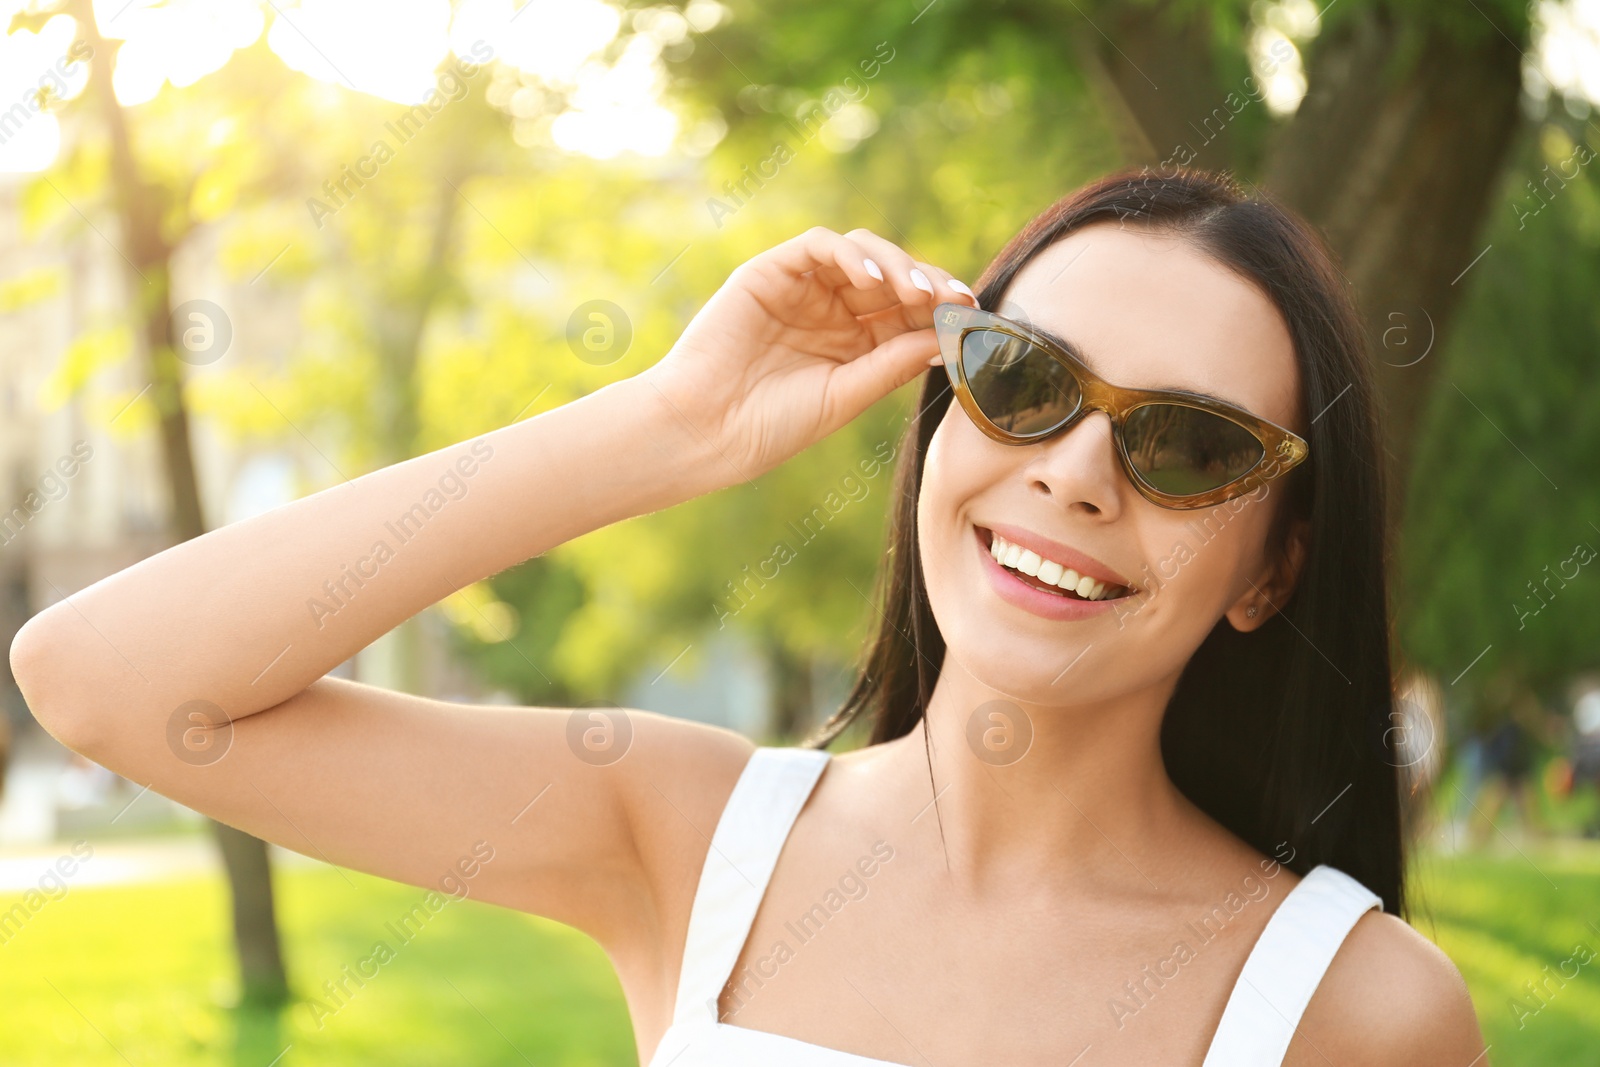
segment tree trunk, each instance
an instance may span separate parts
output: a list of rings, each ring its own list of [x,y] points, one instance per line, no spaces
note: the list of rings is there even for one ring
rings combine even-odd
[[[1307,51],[1307,96],[1269,145],[1259,167],[1240,155],[1232,125],[1207,138],[1206,119],[1236,86],[1220,83],[1213,60],[1206,11],[1180,16],[1170,3],[1158,9],[1108,11],[1099,22],[1115,46],[1090,27],[1072,35],[1078,58],[1130,162],[1158,164],[1181,143],[1196,148],[1194,165],[1258,175],[1266,191],[1322,229],[1340,259],[1366,319],[1388,438],[1391,535],[1403,516],[1404,494],[1422,407],[1435,380],[1441,344],[1485,242],[1481,235],[1492,196],[1519,128],[1521,54],[1515,40],[1526,40],[1526,27],[1499,28],[1485,20],[1465,33],[1373,7],[1350,13],[1322,32]]]
[[[1491,200],[1520,125],[1521,54],[1513,43],[1489,28],[1477,41],[1463,44],[1438,27],[1400,27],[1386,11],[1367,10],[1339,26],[1313,53],[1308,82],[1311,87],[1299,113],[1269,154],[1265,184],[1324,230],[1360,300],[1376,363],[1376,378],[1388,432],[1391,527],[1399,526],[1422,407],[1437,376],[1439,351],[1479,254],[1485,252],[1484,230]]]
[[[384,435],[380,464],[399,463],[418,454],[421,422],[417,368],[427,321],[437,300],[450,284],[449,255],[458,219],[458,190],[446,174],[435,187],[427,257],[397,302],[391,294],[376,293],[369,307],[368,315],[377,343],[381,369],[375,398],[382,412],[381,431]],[[424,651],[424,618],[418,614],[397,625],[394,638],[398,645],[397,672],[391,683],[402,691],[419,694],[426,688],[427,672]]]
[[[773,737],[787,741],[797,739],[812,729],[814,693],[811,656],[796,656],[781,644],[776,644],[769,659],[773,689],[773,707],[769,730]]]
[[[175,544],[206,533],[183,393],[181,369],[173,351],[171,330],[170,263],[173,249],[161,228],[166,206],[162,189],[144,181],[133,154],[126,119],[112,88],[113,49],[99,32],[88,0],[74,0],[70,9],[92,50],[91,80],[110,140],[113,191],[121,224],[128,285],[139,320],[150,382],[149,396],[158,413],[163,462],[170,494],[168,527]],[[275,916],[270,858],[264,841],[215,820],[208,820],[224,863],[231,896],[233,924],[241,984],[241,1003],[280,1004],[287,1000],[288,989]]]
[[[215,820],[208,820],[223,859],[231,894],[233,930],[240,976],[240,1003],[246,1005],[275,1006],[287,1002],[288,988],[276,922],[272,868],[265,842],[245,832]]]

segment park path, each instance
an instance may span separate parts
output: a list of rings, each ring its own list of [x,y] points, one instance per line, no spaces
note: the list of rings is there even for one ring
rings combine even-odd
[[[4,794],[0,799],[0,896],[52,889],[51,871],[72,871],[63,880],[72,887],[160,881],[193,876],[222,875],[220,856],[202,818],[188,809],[99,768],[81,766],[69,772],[67,752],[42,732],[21,737],[7,769]],[[320,862],[273,846],[273,863],[310,864]],[[88,858],[79,863],[72,850],[75,842],[87,841]]]

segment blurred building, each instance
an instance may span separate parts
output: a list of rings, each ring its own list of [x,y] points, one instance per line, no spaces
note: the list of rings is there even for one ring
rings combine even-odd
[[[42,233],[23,232],[24,197],[33,175],[0,175],[0,638],[6,646],[31,614],[169,546],[165,473],[149,405],[139,402],[147,380],[143,355],[124,326],[128,267],[116,248],[116,225],[89,205],[82,216],[68,203]],[[0,843],[50,839],[66,824],[117,816],[122,830],[179,814],[160,796],[141,797],[136,808],[117,814],[132,796],[127,783],[71,755],[37,727],[5,665],[0,671],[0,721],[10,724],[12,788],[0,797]],[[239,444],[217,433],[208,419],[191,418],[190,436],[209,529],[260,513],[334,481],[329,459],[299,432],[280,434],[270,447]],[[644,664],[619,699],[622,704],[714,723],[758,737],[769,720],[773,689],[762,657],[733,634],[708,635],[697,672],[671,663]],[[216,363],[184,368],[192,381],[240,365],[269,367],[288,359],[300,335],[297,292],[225,276],[216,265],[222,261],[204,231],[190,238],[174,267],[173,300],[208,299],[223,309],[232,327],[232,345]],[[410,641],[388,633],[334,672],[377,685],[418,690],[452,700],[501,700],[450,655],[446,620],[429,611],[416,618]],[[816,722],[844,698],[845,680],[818,667]]]
[[[116,247],[117,228],[90,207],[92,223],[69,204],[43,232],[24,232],[25,197],[34,175],[0,175],[0,638],[7,646],[30,615],[171,545],[166,528],[168,486],[149,406],[138,403],[147,382],[143,355],[125,326],[127,264]],[[236,521],[294,499],[305,485],[327,484],[327,461],[294,434],[269,449],[236,446],[203,419],[190,420],[191,443],[209,528]],[[49,836],[62,812],[92,805],[111,785],[87,766],[70,766],[67,752],[44,735],[28,712],[7,666],[0,670],[0,717],[11,729],[10,789],[0,801],[0,840]],[[224,308],[233,325],[233,345],[218,364],[186,368],[191,376],[210,375],[232,358],[270,363],[288,356],[299,317],[284,295],[218,274],[216,253],[199,234],[174,266],[174,301],[202,297]],[[381,641],[338,671],[388,685],[396,665]],[[440,650],[429,648],[423,671],[440,684],[459,686]]]

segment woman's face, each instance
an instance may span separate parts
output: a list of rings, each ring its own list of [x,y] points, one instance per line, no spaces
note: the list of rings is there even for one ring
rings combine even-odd
[[[1278,480],[1222,505],[1193,510],[1167,510],[1142,498],[1121,470],[1105,413],[1093,412],[1068,431],[1037,445],[1009,446],[989,439],[953,401],[930,442],[918,506],[919,544],[932,609],[951,655],[978,682],[1017,701],[1043,705],[1089,702],[1174,679],[1223,614],[1241,631],[1259,627],[1287,597],[1304,544],[1298,523],[1287,559],[1268,559],[1268,532],[1284,483]],[[1307,437],[1292,342],[1280,313],[1260,290],[1175,236],[1096,222],[1053,244],[1019,271],[998,311],[1073,343],[1093,370],[1117,386],[1188,389],[1216,396]],[[996,526],[1053,562],[1122,579],[1133,591],[1110,600],[1069,602],[1023,586],[1035,581],[996,564],[987,545]]]

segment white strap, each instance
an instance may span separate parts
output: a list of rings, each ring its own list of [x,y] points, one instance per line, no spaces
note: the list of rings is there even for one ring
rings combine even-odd
[[[1272,914],[1251,952],[1232,991],[1202,1067],[1277,1067],[1282,1063],[1302,1015],[1320,981],[1351,928],[1370,908],[1382,908],[1382,900],[1353,878],[1332,866],[1319,865],[1306,875]]]
[[[712,838],[691,911],[674,1012],[674,1024],[700,1019],[717,1020],[719,996],[739,956],[790,829],[831,755],[822,749],[761,747],[752,755],[729,797]]]

